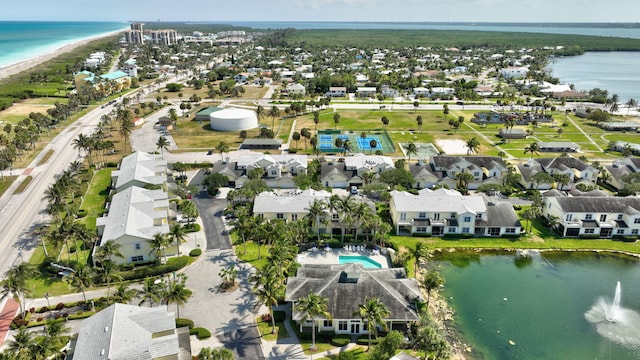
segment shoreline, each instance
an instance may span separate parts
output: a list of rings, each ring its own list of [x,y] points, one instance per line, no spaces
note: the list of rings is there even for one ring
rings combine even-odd
[[[51,51],[25,60],[0,68],[0,80],[3,80],[7,78],[33,68],[55,58],[60,55],[71,51],[79,47],[86,45],[91,42],[100,39],[116,35],[121,33],[125,30],[118,30],[93,36],[72,42]]]

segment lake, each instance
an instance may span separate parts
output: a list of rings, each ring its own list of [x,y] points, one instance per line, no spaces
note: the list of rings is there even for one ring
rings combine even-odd
[[[447,282],[442,292],[455,312],[455,328],[475,350],[473,359],[607,359],[628,360],[640,358],[640,348],[622,345],[599,334],[595,325],[585,319],[585,313],[591,309],[599,297],[613,298],[617,280],[622,283],[621,305],[637,313],[640,309],[640,262],[592,254],[581,255],[549,253],[542,256],[535,252],[529,261],[516,261],[515,256],[497,255],[476,255],[472,258],[438,262],[442,274]],[[640,332],[636,332],[630,336],[640,341]],[[509,345],[510,339],[516,345]]]
[[[610,95],[618,94],[621,102],[624,103],[631,98],[640,99],[640,65],[640,52],[588,52],[579,56],[557,58],[553,59],[549,67],[553,76],[559,78],[562,83],[574,84],[576,90],[590,90],[594,88],[607,89]]]

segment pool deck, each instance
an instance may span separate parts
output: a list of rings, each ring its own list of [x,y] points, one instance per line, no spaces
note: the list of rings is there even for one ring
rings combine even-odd
[[[319,248],[314,251],[313,249],[298,254],[297,259],[298,263],[303,264],[339,264],[339,256],[366,256],[380,264],[381,264],[382,268],[390,268],[388,255],[383,255],[379,253],[374,253],[371,249],[367,249],[360,251],[349,251],[341,248],[339,249],[331,249],[327,251],[323,248]]]

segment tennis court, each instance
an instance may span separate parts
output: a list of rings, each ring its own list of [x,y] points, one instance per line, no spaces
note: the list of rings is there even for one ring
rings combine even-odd
[[[381,132],[369,134],[364,138],[361,137],[361,133],[352,132],[346,133],[337,133],[334,131],[329,131],[326,133],[320,132],[318,135],[318,149],[323,152],[342,152],[342,149],[335,147],[335,140],[339,138],[344,142],[348,140],[352,143],[352,152],[371,152],[379,150],[386,154],[395,153],[395,148],[392,141],[386,133]],[[375,145],[372,149],[372,140],[375,140]]]

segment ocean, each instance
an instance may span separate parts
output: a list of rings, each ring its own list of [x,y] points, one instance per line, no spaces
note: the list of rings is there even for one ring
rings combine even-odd
[[[121,22],[34,22],[12,21],[0,21],[0,69],[4,67],[45,54],[76,41],[128,28],[128,24]]]

